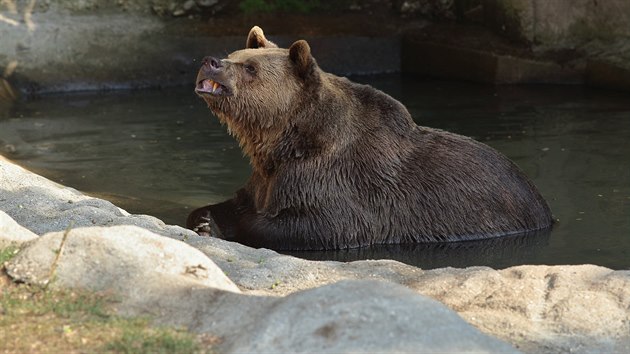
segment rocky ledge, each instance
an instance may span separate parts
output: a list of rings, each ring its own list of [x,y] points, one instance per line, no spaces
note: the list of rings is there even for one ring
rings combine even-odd
[[[244,14],[237,9],[242,2],[223,0],[127,0],[111,1],[59,0],[35,2],[0,1],[0,96],[14,97],[18,92],[30,95],[67,91],[124,89],[190,85],[199,67],[199,60],[207,55],[221,56],[243,46],[246,34],[253,25],[261,25],[273,41],[284,47],[301,38],[307,39],[320,66],[326,71],[344,75],[392,72],[449,79],[501,84],[518,84],[545,83],[578,84],[624,90],[630,90],[630,3],[626,0],[558,0],[554,1],[514,0],[422,0],[388,1],[381,0],[340,2],[324,13],[298,14]]]
[[[0,248],[14,243],[22,249],[17,256],[5,264],[6,272],[17,281],[119,294],[118,312],[127,316],[148,315],[158,323],[184,326],[194,331],[221,337],[219,352],[289,351],[294,352],[532,352],[630,352],[630,271],[616,271],[592,265],[568,266],[521,266],[500,270],[481,267],[462,269],[446,268],[427,271],[389,260],[374,260],[345,263],[308,261],[263,249],[254,249],[221,240],[201,237],[180,227],[167,225],[155,218],[143,215],[132,215],[106,201],[89,197],[30,172],[0,157]]]

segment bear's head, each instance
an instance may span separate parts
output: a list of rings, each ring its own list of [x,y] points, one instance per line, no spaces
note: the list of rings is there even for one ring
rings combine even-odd
[[[235,51],[223,59],[205,57],[196,80],[196,93],[202,97],[221,122],[227,125],[228,129],[238,140],[244,152],[252,158],[263,153],[279,136],[287,126],[291,117],[295,117],[304,106],[312,102],[319,80],[320,73],[307,42],[303,40],[296,41],[287,49],[278,48],[274,43],[266,39],[261,28],[255,26],[250,30],[246,44],[246,49]]]

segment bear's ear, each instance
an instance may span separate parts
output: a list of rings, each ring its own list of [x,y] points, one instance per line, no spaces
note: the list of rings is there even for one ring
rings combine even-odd
[[[253,26],[249,33],[246,44],[246,49],[255,48],[277,48],[278,46],[274,43],[270,41],[265,38],[263,30],[257,26]]]
[[[315,63],[311,53],[309,44],[304,40],[299,40],[294,42],[289,49],[289,55],[290,59],[294,66],[299,76],[304,79],[311,74],[314,70]]]

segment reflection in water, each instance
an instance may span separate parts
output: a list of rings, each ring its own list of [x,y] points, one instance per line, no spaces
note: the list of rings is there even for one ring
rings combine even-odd
[[[592,263],[619,269],[630,269],[630,102],[625,94],[590,90],[579,87],[555,86],[492,86],[407,79],[396,75],[355,78],[383,90],[403,102],[419,124],[442,129],[473,137],[494,147],[515,161],[532,179],[546,198],[559,222],[555,225],[551,235],[444,245],[422,245],[370,248],[358,250],[302,254],[308,258],[349,260],[364,258],[392,258],[423,267],[481,265],[500,267],[516,264],[573,264]],[[17,104],[8,115],[0,118],[0,153],[51,179],[114,202],[131,212],[155,215],[167,222],[181,225],[192,208],[230,198],[249,176],[250,169],[237,144],[189,88],[152,91],[54,96]]]
[[[418,266],[424,269],[447,267],[462,267],[491,265],[496,268],[502,268],[525,263],[534,255],[547,247],[551,230],[546,230],[533,233],[475,241],[432,244],[381,245],[355,249],[321,252],[309,251],[291,252],[281,252],[294,256],[311,260],[323,260],[350,261],[370,259],[390,259]]]

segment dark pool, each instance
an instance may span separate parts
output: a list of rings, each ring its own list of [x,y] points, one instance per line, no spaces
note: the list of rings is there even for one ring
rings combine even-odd
[[[387,75],[355,78],[385,91],[405,103],[417,123],[474,137],[494,147],[515,161],[534,181],[548,201],[558,221],[552,232],[513,238],[439,245],[414,245],[379,247],[333,252],[311,252],[296,254],[305,258],[347,260],[374,258],[391,258],[426,268],[454,266],[486,265],[499,268],[519,264],[574,264],[591,263],[618,269],[630,269],[630,98],[627,94],[566,86],[497,87],[472,84],[430,81]],[[228,199],[247,178],[251,171],[238,146],[189,88],[163,90],[51,96],[17,103],[5,118],[0,116],[0,153],[53,180],[111,201],[133,213],[151,214],[169,223],[182,225],[191,208]]]

